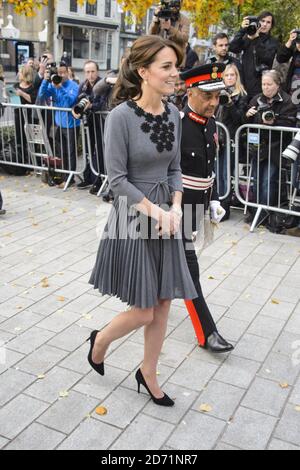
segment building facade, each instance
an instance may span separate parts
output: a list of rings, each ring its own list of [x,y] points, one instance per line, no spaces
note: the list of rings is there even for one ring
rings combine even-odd
[[[88,59],[94,60],[98,63],[101,70],[105,70],[118,68],[120,45],[120,34],[121,14],[116,0],[96,0],[95,4],[91,5],[85,1],[83,6],[78,5],[77,0],[58,0],[56,4],[56,11],[55,52],[55,56],[60,58],[65,50],[71,60],[72,66],[76,69],[82,69],[84,62]]]

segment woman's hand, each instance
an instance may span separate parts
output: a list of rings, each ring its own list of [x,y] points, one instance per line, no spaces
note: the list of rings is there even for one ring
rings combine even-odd
[[[171,211],[167,212],[168,211],[161,210],[159,220],[155,228],[159,231],[158,232],[159,236],[167,235],[169,237],[176,234],[180,229],[181,217],[177,214]]]
[[[252,117],[256,115],[258,111],[255,106],[254,106],[250,108],[246,114],[247,119],[248,118]]]

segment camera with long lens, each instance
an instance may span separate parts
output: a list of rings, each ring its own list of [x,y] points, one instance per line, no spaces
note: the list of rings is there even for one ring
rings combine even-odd
[[[291,143],[287,147],[282,154],[283,157],[292,163],[296,162],[299,156],[300,152],[300,130],[295,136]]]
[[[86,106],[90,103],[90,98],[85,94],[81,94],[80,96],[79,94],[78,100],[79,100],[77,104],[73,107],[73,111],[76,115],[80,116],[80,119],[83,118],[85,111]]]
[[[261,26],[261,24],[258,17],[254,16],[248,16],[247,19],[248,19],[250,23],[246,30],[247,34],[250,36],[254,36],[257,32],[257,31]]]
[[[160,10],[157,15],[157,17],[166,20],[170,20],[175,23],[180,20],[179,19],[180,15],[181,1],[179,0],[162,0],[160,4],[161,9]]]
[[[47,80],[55,85],[59,85],[62,81],[62,77],[58,75],[58,71],[56,63],[51,63],[46,66],[46,71],[48,71],[49,75],[49,79]]]
[[[221,91],[219,101],[220,105],[226,105],[230,102],[232,93],[233,93],[233,89],[229,87],[225,88],[227,89]]]

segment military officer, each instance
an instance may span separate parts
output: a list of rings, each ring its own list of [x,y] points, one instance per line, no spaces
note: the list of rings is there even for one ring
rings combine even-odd
[[[219,102],[220,91],[225,88],[222,76],[225,68],[224,64],[215,63],[197,67],[179,74],[186,84],[188,97],[188,102],[182,112],[182,141],[181,148],[182,158],[181,162],[184,192],[183,197],[183,210],[184,214],[183,231],[183,237],[187,262],[198,294],[197,299],[185,303],[193,324],[200,346],[216,353],[224,353],[235,349],[219,333],[203,295],[200,280],[198,260],[191,240],[193,232],[199,230],[201,207],[210,208],[212,222],[219,223],[226,213],[219,202],[214,170],[217,147],[217,132],[214,114]],[[189,221],[187,221],[188,215],[189,210]]]

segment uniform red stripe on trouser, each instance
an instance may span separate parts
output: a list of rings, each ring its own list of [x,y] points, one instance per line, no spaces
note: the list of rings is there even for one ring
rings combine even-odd
[[[196,309],[192,300],[185,300],[185,304],[187,308],[189,314],[195,331],[200,345],[203,346],[205,345],[206,341],[205,335],[197,313]]]

